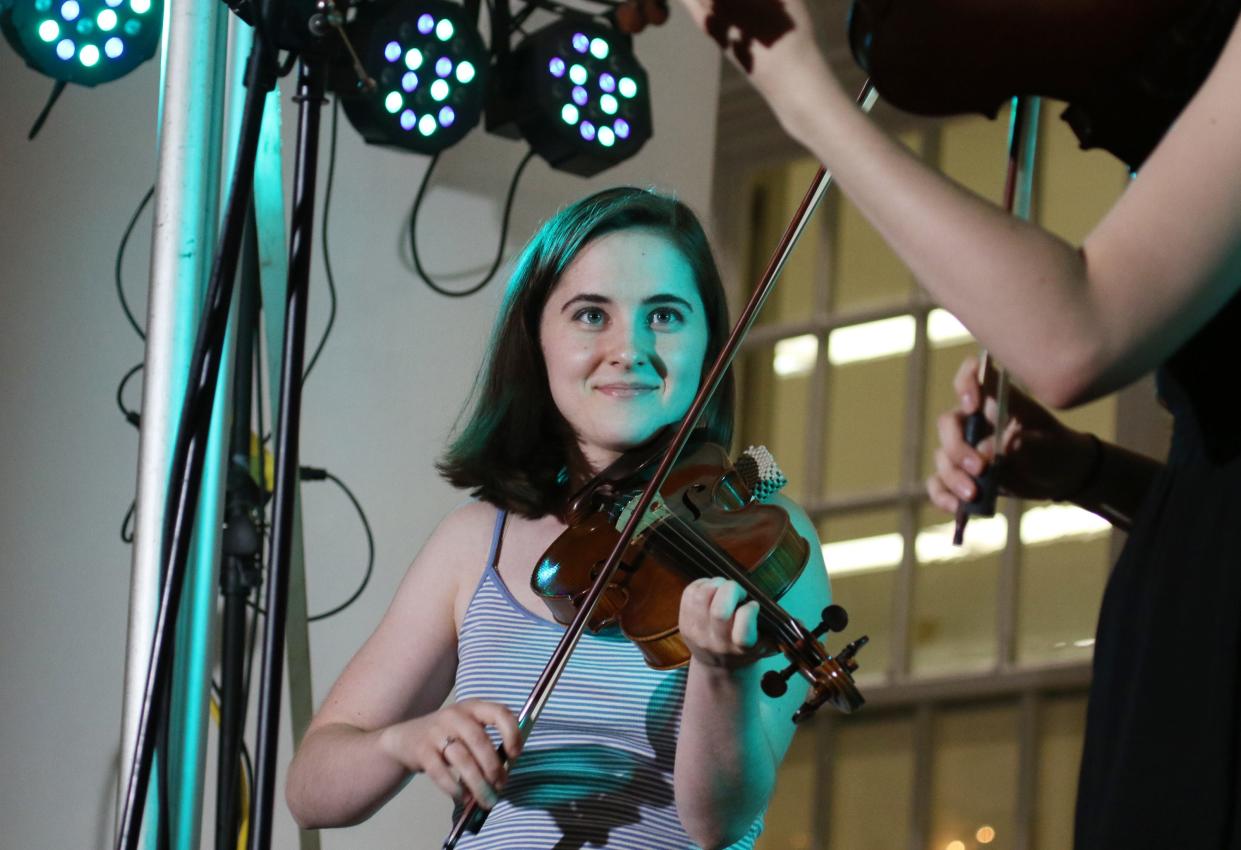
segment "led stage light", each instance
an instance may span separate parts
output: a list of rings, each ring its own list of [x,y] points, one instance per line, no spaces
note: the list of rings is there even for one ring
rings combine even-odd
[[[153,56],[158,45],[162,26],[163,0],[0,0],[9,4],[0,11],[0,28],[14,48],[34,70],[58,80],[92,86],[119,78]]]
[[[336,88],[349,121],[369,143],[401,147],[418,153],[433,154],[455,144],[477,124],[482,112],[489,56],[475,25],[460,6],[444,0],[400,0],[390,5],[364,7],[347,27],[367,72],[378,84],[377,92],[359,92],[351,66],[342,65],[335,70]]]
[[[489,95],[487,129],[508,136],[522,135],[539,155],[555,168],[588,177],[633,156],[653,133],[646,73],[633,54],[630,38],[594,21],[565,17],[526,38],[497,68],[495,85]]]

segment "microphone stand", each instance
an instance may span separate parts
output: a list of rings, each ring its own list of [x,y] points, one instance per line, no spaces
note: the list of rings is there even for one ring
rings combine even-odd
[[[325,73],[321,57],[301,56],[297,94],[299,113],[281,378],[280,401],[276,432],[276,465],[271,544],[268,575],[255,768],[255,795],[250,850],[266,850],[270,847],[282,685],[287,598],[294,527],[299,463],[299,434],[309,278],[321,108],[325,92]]]

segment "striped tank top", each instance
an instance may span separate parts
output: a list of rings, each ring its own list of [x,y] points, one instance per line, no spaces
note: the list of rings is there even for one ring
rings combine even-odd
[[[673,767],[687,670],[657,671],[647,667],[638,648],[617,633],[587,634],[581,640],[533,730],[521,756],[513,763],[507,784],[479,834],[461,839],[459,850],[581,850],[585,848],[612,848],[616,850],[681,850],[695,847],[677,817],[673,785]],[[506,514],[498,514],[487,566],[466,611],[458,641],[457,699],[483,699],[504,704],[517,715],[564,630],[524,608],[511,594],[495,568]],[[730,850],[751,850],[762,828],[762,816]]]

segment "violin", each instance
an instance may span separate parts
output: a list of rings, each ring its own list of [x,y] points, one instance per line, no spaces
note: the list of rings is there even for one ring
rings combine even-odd
[[[825,607],[820,624],[811,632],[775,601],[792,586],[809,561],[809,543],[796,532],[784,508],[755,499],[754,483],[732,466],[723,447],[704,441],[688,449],[672,469],[622,555],[621,562],[586,623],[595,632],[614,625],[640,649],[649,667],[668,670],[689,663],[690,653],[677,628],[681,592],[697,577],[723,576],[739,583],[749,598],[759,603],[759,635],[791,661],[783,672],[769,671],[762,680],[763,691],[774,698],[783,694],[793,673],[801,673],[811,685],[810,694],[793,719],[800,722],[826,701],[847,714],[865,703],[850,674],[859,666],[853,656],[868,640],[862,636],[833,659],[818,640],[821,635],[847,627],[847,613],[838,605]],[[530,582],[559,623],[571,624],[628,519],[641,483],[635,475],[618,481],[606,470],[570,501],[569,526],[540,557]]]
[[[1108,150],[1136,171],[1203,81],[1223,48],[1240,4],[1234,0],[1213,3],[1196,0],[1096,0],[1092,2],[984,3],[962,0],[853,0],[849,13],[848,38],[852,54],[887,102],[911,113],[937,116],[977,112],[992,117],[1014,95],[1046,96],[1069,103],[1063,115],[1084,147]]]

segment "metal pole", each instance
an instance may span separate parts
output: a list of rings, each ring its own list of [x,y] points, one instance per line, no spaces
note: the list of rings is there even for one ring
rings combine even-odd
[[[144,376],[127,641],[124,679],[118,789],[123,789],[131,770],[158,607],[163,508],[170,460],[210,255],[215,222],[218,174],[209,164],[218,160],[218,119],[211,113],[211,90],[219,74],[221,4],[216,0],[173,0],[167,4],[162,57],[160,120]]]
[[[210,423],[228,319],[245,211],[250,203],[253,170],[265,97],[274,85],[276,59],[273,46],[261,39],[252,51],[248,71],[247,105],[220,243],[214,256],[203,319],[198,329],[190,371],[192,386],[187,386],[182,417],[177,429],[162,530],[160,560],[165,572],[151,649],[151,660],[143,688],[130,771],[125,788],[117,846],[132,850],[136,849],[154,750],[154,730],[164,708],[162,696],[171,673],[174,624],[187,569],[193,522],[200,496],[199,486],[204,470]],[[263,5],[267,16],[278,18],[283,7],[282,0],[266,0]]]

